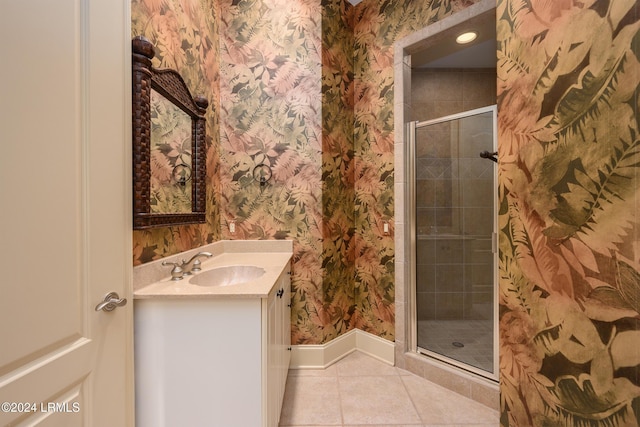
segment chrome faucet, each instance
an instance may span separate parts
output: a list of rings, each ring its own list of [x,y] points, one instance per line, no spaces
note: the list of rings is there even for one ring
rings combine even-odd
[[[173,267],[171,271],[171,281],[177,281],[182,280],[184,275],[189,275],[197,271],[201,271],[201,262],[198,258],[205,257],[210,257],[213,255],[208,252],[199,252],[186,262],[184,259],[179,262],[171,262],[163,261],[162,264],[164,266],[169,265]]]
[[[201,270],[201,262],[198,258],[205,257],[209,258],[213,255],[208,252],[200,252],[196,254],[188,261],[182,260],[182,264],[179,266],[183,269],[183,273],[188,275]]]
[[[178,281],[183,279],[183,274],[184,274],[183,270],[180,266],[180,263],[174,262],[163,261],[161,265],[165,266],[169,265],[173,267],[171,271],[171,280],[174,281]]]

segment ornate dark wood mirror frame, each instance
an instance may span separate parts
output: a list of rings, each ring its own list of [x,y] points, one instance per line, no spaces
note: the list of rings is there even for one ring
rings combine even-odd
[[[151,60],[155,54],[153,45],[144,37],[139,36],[132,39],[132,86],[133,106],[132,110],[133,146],[133,228],[138,229],[174,225],[204,223],[206,211],[206,169],[205,134],[206,124],[205,114],[209,101],[201,97],[194,98],[179,73],[173,70],[158,70],[152,67]],[[192,206],[191,212],[167,213],[151,213],[151,108],[150,104],[152,88],[191,117],[191,166],[192,192],[191,196]]]

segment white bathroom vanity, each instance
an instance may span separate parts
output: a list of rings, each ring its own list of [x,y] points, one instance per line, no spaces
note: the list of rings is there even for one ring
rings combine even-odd
[[[202,270],[177,281],[170,280],[169,269],[158,261],[135,268],[134,280],[143,283],[134,290],[135,312],[136,426],[141,427],[185,426],[230,427],[264,426],[274,427],[278,425],[291,353],[290,313],[292,245],[290,241],[223,241],[171,257],[168,261],[186,259],[199,251],[211,252],[213,256],[202,262]],[[165,278],[152,282],[161,273]]]

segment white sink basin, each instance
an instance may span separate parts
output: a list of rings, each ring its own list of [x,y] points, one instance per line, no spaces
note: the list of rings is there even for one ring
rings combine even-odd
[[[231,266],[218,267],[203,271],[193,276],[188,282],[198,286],[228,286],[242,284],[256,279],[264,275],[265,270],[259,267],[250,265],[235,265]]]

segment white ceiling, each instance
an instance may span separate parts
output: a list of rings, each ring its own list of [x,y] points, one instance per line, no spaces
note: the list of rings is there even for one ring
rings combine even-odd
[[[452,53],[426,62],[422,61],[414,55],[412,59],[413,68],[495,68],[497,60],[496,57],[496,49],[497,47],[495,38],[493,39],[476,43],[461,50],[456,50]]]
[[[440,42],[421,51],[412,54],[411,61],[413,68],[495,68],[497,60],[496,55],[497,50],[495,20],[489,20],[471,22],[457,29],[450,37],[443,38]],[[469,30],[477,31],[478,36],[475,41],[467,45],[460,45],[455,42],[455,36]]]

